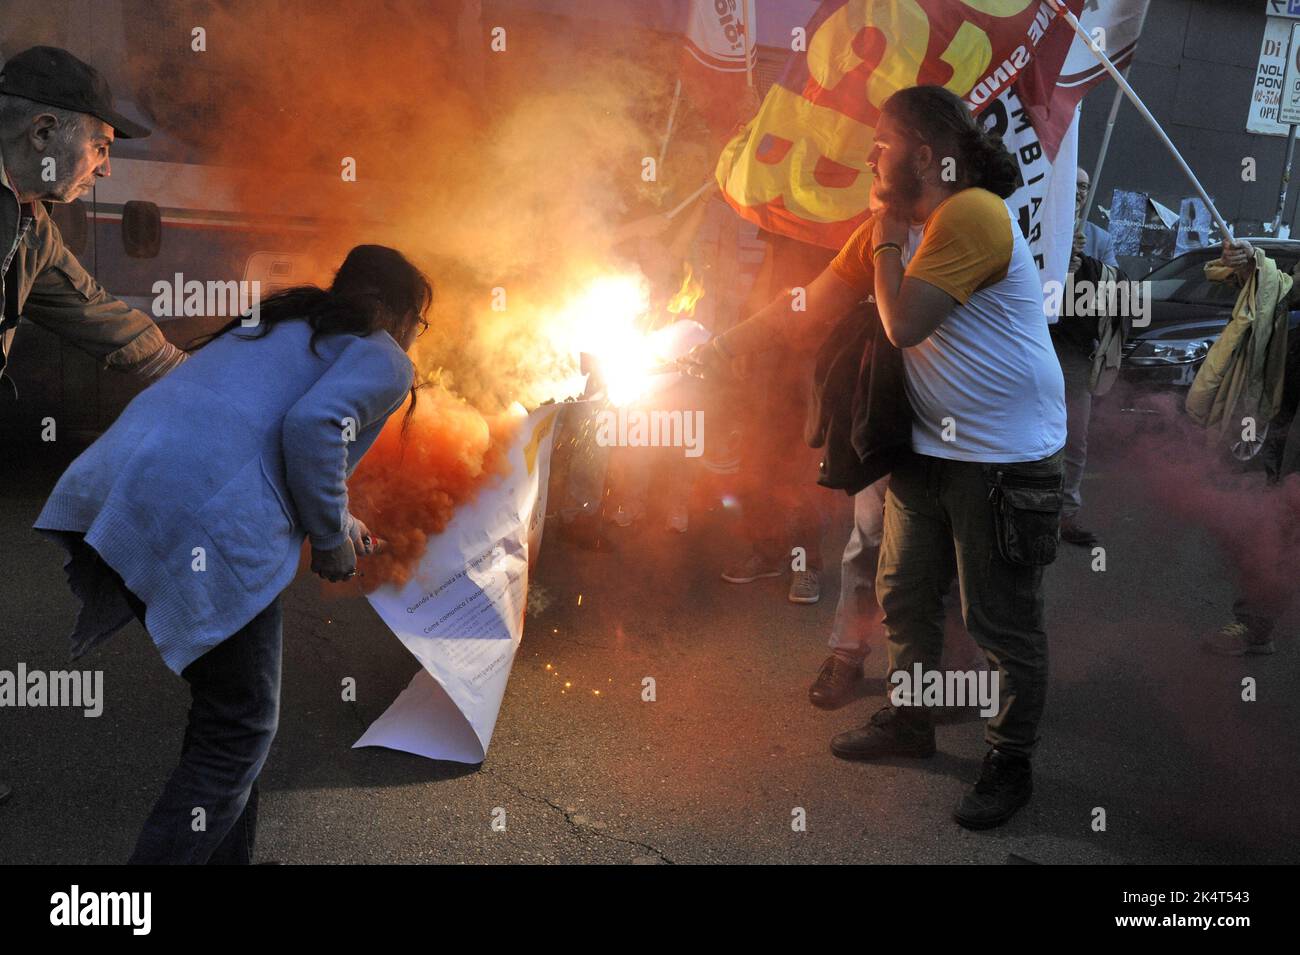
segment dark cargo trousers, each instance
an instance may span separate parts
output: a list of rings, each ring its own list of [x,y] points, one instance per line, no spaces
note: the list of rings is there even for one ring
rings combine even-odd
[[[886,496],[883,535],[876,585],[888,641],[890,674],[900,670],[911,673],[916,662],[927,672],[939,669],[944,637],[943,597],[957,574],[965,626],[999,675],[999,709],[986,728],[987,743],[1011,754],[1031,756],[1045,704],[1048,673],[1047,643],[1044,625],[1043,566],[1015,565],[1000,555],[991,490],[995,472],[1001,471],[1005,480],[1043,483],[1055,478],[1059,489],[1064,452],[1059,451],[1038,462],[993,465],[947,460],[915,453],[893,471]],[[1032,519],[1059,523],[1060,490],[1056,490],[1056,515],[1033,515]]]

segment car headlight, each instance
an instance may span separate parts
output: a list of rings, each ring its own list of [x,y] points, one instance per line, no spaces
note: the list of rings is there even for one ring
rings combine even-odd
[[[1205,357],[1212,343],[1205,340],[1145,340],[1140,342],[1126,360],[1136,364],[1156,365],[1165,364],[1187,364],[1200,361]]]

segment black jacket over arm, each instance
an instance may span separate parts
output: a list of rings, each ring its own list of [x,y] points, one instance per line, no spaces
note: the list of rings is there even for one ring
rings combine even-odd
[[[873,301],[864,301],[845,314],[835,325],[818,352],[812,378],[805,437],[809,446],[826,448],[819,470],[818,484],[853,494],[891,472],[911,449],[912,411],[906,395],[901,351],[888,340]]]

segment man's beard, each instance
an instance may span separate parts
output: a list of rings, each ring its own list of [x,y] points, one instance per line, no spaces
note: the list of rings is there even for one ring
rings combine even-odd
[[[909,157],[907,161],[899,164],[900,168],[893,176],[889,185],[878,190],[878,199],[893,213],[909,213],[922,194],[922,181]]]

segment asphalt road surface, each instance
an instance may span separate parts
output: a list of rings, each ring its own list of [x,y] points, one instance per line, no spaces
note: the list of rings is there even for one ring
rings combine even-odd
[[[417,665],[360,597],[324,602],[316,579],[302,574],[286,594],[282,720],[262,781],[258,858],[290,863],[473,862],[578,863],[1008,863],[1255,863],[1300,862],[1300,688],[1295,614],[1283,622],[1276,656],[1224,660],[1201,653],[1196,640],[1228,619],[1231,597],[1218,552],[1205,534],[1140,501],[1120,447],[1108,447],[1102,435],[1085,488],[1089,520],[1107,547],[1107,570],[1094,572],[1087,552],[1069,547],[1047,573],[1052,679],[1031,804],[1000,830],[971,834],[949,818],[985,753],[979,718],[941,724],[934,759],[870,765],[838,761],[827,750],[831,735],[864,721],[883,698],[884,649],[873,651],[862,698],[833,713],[811,708],[805,693],[822,660],[839,581],[829,573],[820,605],[788,604],[783,579],[736,587],[718,580],[721,564],[734,552],[735,520],[725,509],[698,512],[681,538],[655,525],[609,533],[608,544],[595,552],[570,545],[548,527],[524,638],[487,759],[480,767],[441,763],[393,751],[349,747],[407,684]],[[115,863],[123,861],[178,752],[188,699],[184,682],[167,671],[143,630],[133,624],[75,667],[103,669],[106,703],[98,719],[63,709],[0,709],[0,777],[14,792],[0,808],[0,863]],[[1,669],[64,669],[76,605],[62,578],[60,551],[29,528],[72,448],[51,446],[0,451]],[[826,552],[836,556],[848,532],[842,501]],[[1256,678],[1258,701],[1243,702],[1240,684]],[[345,677],[357,680],[357,702],[341,701]],[[642,680],[655,678],[656,701],[642,701]],[[799,808],[807,819],[804,832],[791,826]],[[504,832],[490,824],[505,809]]]

